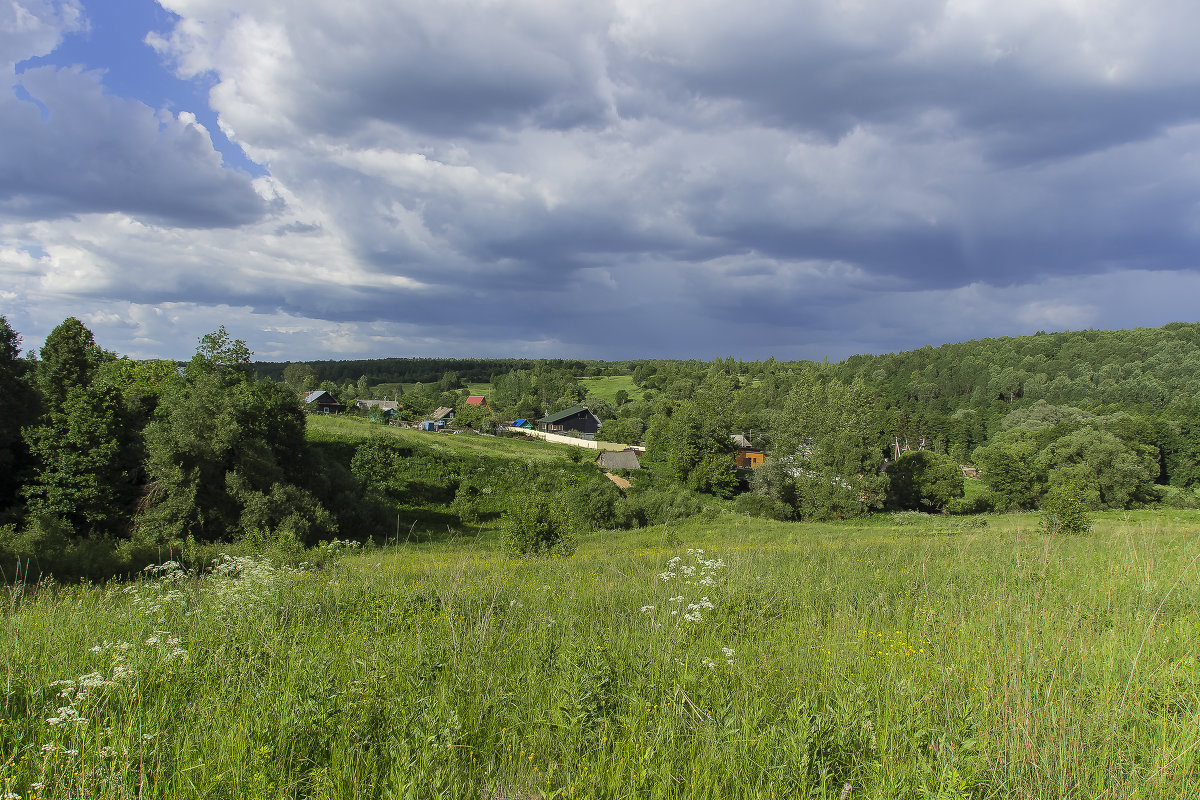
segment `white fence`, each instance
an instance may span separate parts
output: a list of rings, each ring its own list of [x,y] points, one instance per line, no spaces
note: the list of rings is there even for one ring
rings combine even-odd
[[[517,428],[511,427],[506,430],[513,432],[517,432],[533,438],[538,438],[548,442],[565,444],[598,451],[620,451],[631,449],[641,453],[645,453],[645,448],[617,443],[584,439],[560,434],[543,432],[525,428]]]

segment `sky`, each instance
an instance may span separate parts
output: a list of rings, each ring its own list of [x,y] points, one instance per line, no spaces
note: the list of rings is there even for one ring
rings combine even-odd
[[[0,7],[0,219],[0,313],[32,349],[68,315],[82,319],[105,348],[134,357],[187,358],[201,335],[223,325],[264,360],[430,356],[809,359],[898,351],[976,338],[1084,328],[1126,328],[1196,320],[1200,285],[1200,7],[1194,0],[755,0],[404,0],[5,0]]]

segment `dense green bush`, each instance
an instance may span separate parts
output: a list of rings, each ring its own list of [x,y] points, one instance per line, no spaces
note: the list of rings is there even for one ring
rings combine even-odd
[[[643,475],[634,484],[628,495],[626,503],[629,525],[640,527],[650,526],[695,515],[703,511],[704,501],[700,496],[675,483],[654,481]]]
[[[941,512],[952,501],[962,498],[964,493],[964,479],[960,466],[948,456],[927,450],[904,452],[888,469],[889,484],[888,493],[888,505],[892,508],[930,512]]]
[[[524,555],[569,555],[575,550],[575,543],[571,534],[569,518],[551,496],[541,493],[532,493],[515,498],[509,509],[502,517],[501,522],[507,545],[512,552]]]
[[[746,514],[753,517],[783,521],[795,520],[795,512],[794,508],[783,502],[758,493],[745,493],[738,496],[734,502],[734,511],[740,514]]]
[[[991,493],[986,492],[970,497],[963,497],[952,500],[946,504],[943,510],[946,514],[961,515],[966,515],[987,513],[995,510],[995,498]]]
[[[1091,531],[1092,523],[1087,504],[1077,487],[1069,486],[1053,488],[1042,503],[1042,516],[1038,526],[1041,531],[1048,534],[1083,534]]]
[[[623,498],[620,492],[612,482],[606,478],[598,478],[574,486],[565,491],[563,499],[577,528],[586,531],[604,530],[626,526],[628,516]]]

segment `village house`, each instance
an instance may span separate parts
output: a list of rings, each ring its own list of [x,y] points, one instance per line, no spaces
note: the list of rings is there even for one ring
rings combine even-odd
[[[735,457],[736,467],[753,469],[762,466],[765,462],[765,454],[761,449],[753,447],[748,437],[743,434],[735,434],[730,437],[738,451]]]
[[[485,397],[483,396],[476,396],[468,396],[465,401],[465,405],[470,406],[479,406],[490,410],[490,408]]]
[[[344,406],[337,401],[329,392],[318,390],[308,393],[303,399],[303,403],[306,410],[315,413],[339,413],[344,410]]]
[[[398,401],[392,400],[357,400],[354,405],[360,409],[367,411],[373,421],[380,418],[386,421],[390,420],[399,410],[401,405]]]
[[[541,418],[537,422],[537,430],[547,433],[579,433],[583,438],[592,439],[601,425],[601,421],[584,406],[574,406]]]

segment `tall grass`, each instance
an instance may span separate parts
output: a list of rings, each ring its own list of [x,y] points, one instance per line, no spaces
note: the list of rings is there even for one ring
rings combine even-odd
[[[735,798],[739,797],[968,798],[1181,798],[1200,793],[1200,635],[1197,516],[1103,516],[1089,535],[1051,538],[1038,534],[1035,515],[994,517],[974,531],[934,518],[903,516],[850,525],[787,525],[722,515],[643,530],[586,536],[572,558],[527,561],[509,558],[492,535],[349,555],[320,569],[292,569],[241,557],[202,578],[168,568],[129,585],[9,587],[1,644],[0,796],[69,797]]]

